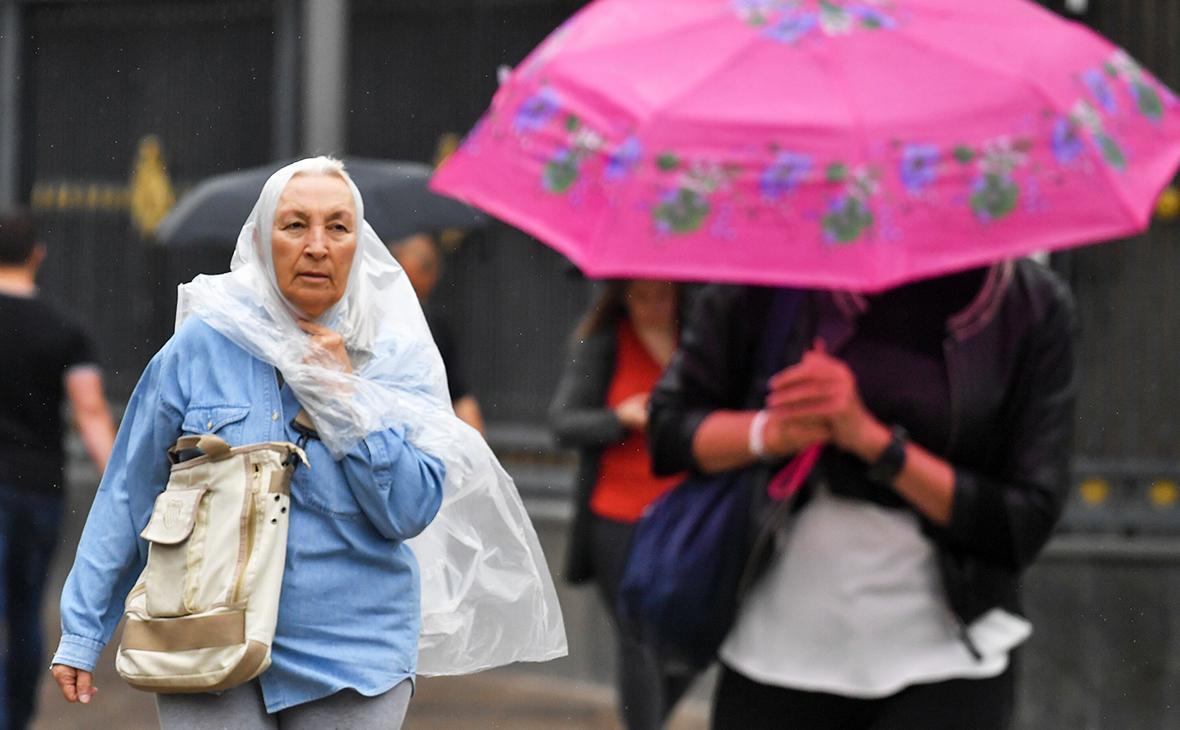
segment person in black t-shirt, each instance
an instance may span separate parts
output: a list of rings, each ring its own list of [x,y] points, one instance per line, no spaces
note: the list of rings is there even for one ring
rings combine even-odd
[[[32,718],[39,672],[32,669],[43,663],[40,612],[44,585],[57,540],[63,507],[63,427],[60,408],[67,400],[87,451],[100,473],[104,470],[113,445],[115,431],[90,338],[78,326],[36,294],[35,275],[46,251],[37,241],[33,221],[26,212],[0,210],[0,338],[4,376],[0,380],[0,632],[0,728],[24,730]]]
[[[424,309],[428,324],[443,361],[447,376],[450,395],[456,416],[484,434],[484,426],[480,405],[463,378],[452,332],[446,320],[425,306],[441,275],[442,262],[438,244],[434,236],[428,233],[418,233],[388,244],[390,251],[405,271]]]

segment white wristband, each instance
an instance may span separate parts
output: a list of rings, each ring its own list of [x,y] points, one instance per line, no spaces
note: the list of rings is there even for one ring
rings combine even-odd
[[[766,454],[764,439],[764,429],[770,414],[765,410],[759,410],[755,415],[751,421],[748,437],[748,446],[751,454],[760,459],[764,458]]]

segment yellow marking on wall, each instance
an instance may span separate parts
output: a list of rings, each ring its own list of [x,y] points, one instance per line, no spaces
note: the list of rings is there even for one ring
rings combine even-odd
[[[453,132],[444,132],[439,138],[436,144],[436,149],[434,159],[434,167],[436,168],[442,165],[458,148],[461,142],[461,137],[457,134]]]
[[[1148,492],[1149,499],[1154,506],[1162,508],[1167,508],[1174,507],[1180,497],[1180,486],[1175,481],[1168,479],[1161,479],[1152,483]]]
[[[1106,502],[1109,497],[1110,489],[1110,485],[1106,480],[1099,478],[1092,478],[1085,481],[1080,485],[1079,489],[1083,502],[1091,506],[1097,506]]]
[[[1175,185],[1171,185],[1164,189],[1158,199],[1156,205],[1155,214],[1160,220],[1167,221],[1172,221],[1180,219],[1180,189]]]
[[[435,169],[442,165],[460,146],[462,138],[459,134],[452,132],[443,132],[437,141],[433,164]],[[438,241],[444,251],[452,254],[460,248],[467,234],[467,231],[456,229],[444,229],[438,233]]]

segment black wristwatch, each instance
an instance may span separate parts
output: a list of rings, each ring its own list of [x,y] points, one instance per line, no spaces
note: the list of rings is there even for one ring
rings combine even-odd
[[[877,460],[868,466],[866,473],[867,478],[871,481],[879,484],[889,486],[905,466],[906,454],[906,447],[909,442],[908,432],[902,427],[895,424],[892,429],[890,442]]]

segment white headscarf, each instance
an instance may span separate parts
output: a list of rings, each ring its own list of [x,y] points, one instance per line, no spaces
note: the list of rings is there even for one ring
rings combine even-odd
[[[542,661],[565,655],[566,640],[556,593],[538,540],[514,485],[478,432],[461,422],[452,412],[443,364],[409,280],[364,218],[362,197],[339,161],[319,156],[291,164],[271,175],[239,236],[229,273],[214,276],[202,275],[179,287],[176,327],[194,315],[257,358],[276,366],[310,415],[321,439],[336,458],[340,458],[369,433],[393,426],[403,427],[410,443],[445,462],[446,472],[443,503],[438,516],[422,534],[410,541],[421,568],[422,600],[419,675],[462,674],[517,661]],[[278,290],[271,251],[271,231],[279,198],[292,176],[300,174],[338,174],[349,184],[356,206],[357,246],[344,296],[316,321],[343,335],[355,372],[341,373],[296,324],[296,311]]]

